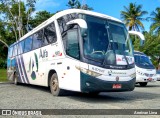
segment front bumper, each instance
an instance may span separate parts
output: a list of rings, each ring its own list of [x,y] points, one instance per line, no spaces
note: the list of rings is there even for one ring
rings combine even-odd
[[[157,81],[157,77],[156,76],[152,77],[140,76],[136,76],[136,82],[153,82]],[[151,79],[150,80],[150,78],[151,78]]]
[[[157,76],[157,81],[160,81],[160,75]]]
[[[107,81],[101,80],[97,78],[90,76],[81,72],[81,92],[87,92],[85,93],[92,92],[116,92],[129,91],[133,91],[135,87],[135,80],[136,80],[135,78],[129,81]],[[117,88],[113,89],[113,84],[121,84],[122,87],[121,88]]]

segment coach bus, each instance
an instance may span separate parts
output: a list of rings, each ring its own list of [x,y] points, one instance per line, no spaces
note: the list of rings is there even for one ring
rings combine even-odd
[[[135,86],[135,77],[136,75],[135,70],[133,50],[131,42],[129,38],[129,33],[135,35],[139,36],[141,40],[144,40],[144,37],[141,33],[133,31],[128,32],[124,24],[119,20],[110,16],[90,11],[83,10],[77,9],[70,9],[59,12],[41,24],[25,35],[16,42],[9,47],[8,56],[8,79],[14,81],[15,84],[21,83],[37,85],[43,86],[50,87],[51,93],[56,96],[63,95],[65,90],[81,92],[86,93],[113,92],[124,91],[132,91]]]
[[[136,83],[139,84],[141,85],[139,86],[143,86],[143,87],[147,85],[148,82],[153,82],[157,81],[156,69],[155,68],[148,56],[141,52],[137,51],[135,51],[134,54],[135,61],[136,73]]]

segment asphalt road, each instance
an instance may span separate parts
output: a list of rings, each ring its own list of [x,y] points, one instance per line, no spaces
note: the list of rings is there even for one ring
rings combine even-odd
[[[0,109],[160,109],[160,81],[154,83],[150,83],[145,87],[141,87],[137,84],[135,90],[131,92],[111,92],[101,93],[97,96],[91,96],[91,95],[72,92],[67,93],[67,95],[62,97],[55,97],[50,93],[49,88],[31,85],[24,85],[26,84],[16,85],[8,83],[0,83]],[[158,116],[153,116],[156,117]]]

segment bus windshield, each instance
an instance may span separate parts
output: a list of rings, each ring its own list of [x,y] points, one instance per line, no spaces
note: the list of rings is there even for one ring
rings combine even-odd
[[[83,38],[84,56],[89,59],[92,60],[100,62],[104,65],[123,65],[132,64],[134,59],[132,58],[133,56],[133,51],[131,42],[128,36],[128,34],[124,24],[117,22],[116,22],[101,18],[88,15],[83,15],[83,19],[87,22],[87,26],[88,26],[86,33],[87,33],[87,36]],[[120,63],[117,61],[121,61]],[[120,58],[119,59],[119,60],[116,59]]]
[[[152,66],[153,65],[149,58],[147,56],[143,55],[137,55],[133,56],[135,57],[135,64],[138,65],[148,66]]]

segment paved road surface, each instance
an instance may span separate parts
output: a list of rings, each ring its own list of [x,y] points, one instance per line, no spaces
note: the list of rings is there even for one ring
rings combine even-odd
[[[13,84],[1,83],[0,86],[0,109],[160,109],[160,82],[150,83],[145,87],[140,87],[138,84],[133,92],[119,92],[101,93],[97,96],[93,96],[79,93],[71,92],[66,95],[67,96],[60,97],[56,97],[52,96],[48,88],[30,85],[26,85],[22,84],[17,86]],[[79,117],[83,117],[81,116],[76,116]],[[158,116],[153,116],[156,117]]]

